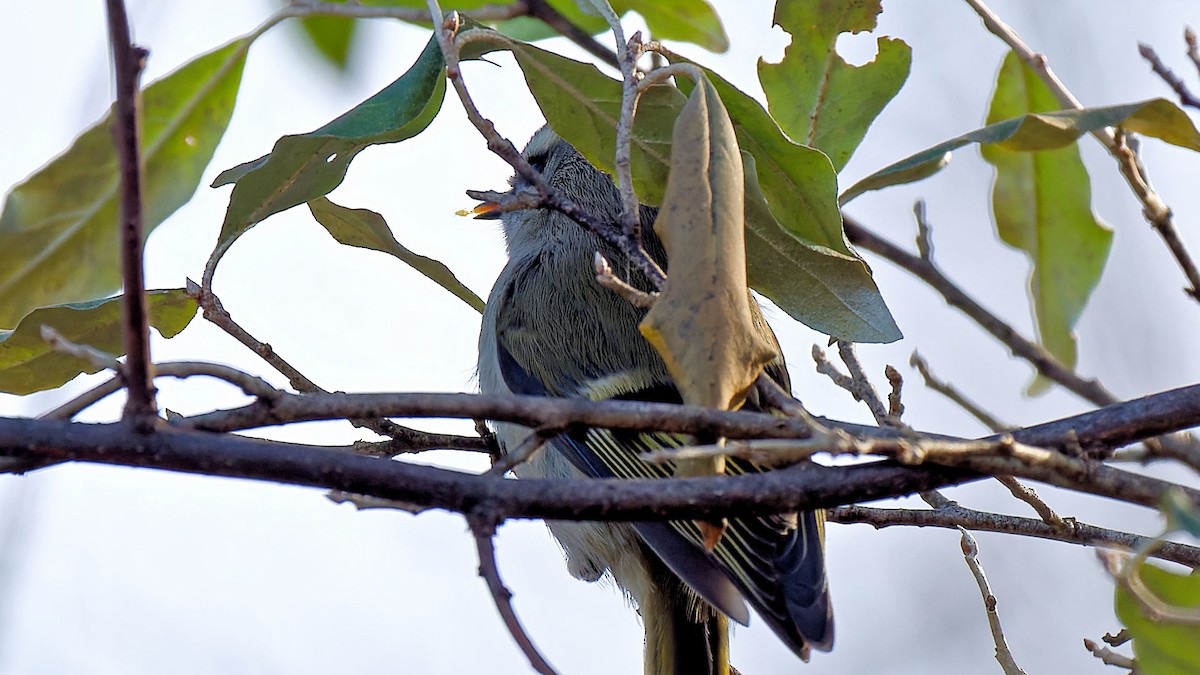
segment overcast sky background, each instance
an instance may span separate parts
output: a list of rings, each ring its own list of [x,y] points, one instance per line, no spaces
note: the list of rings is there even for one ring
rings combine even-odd
[[[0,476],[0,674],[122,673],[528,672],[528,665],[502,626],[476,568],[474,545],[460,516],[444,513],[358,512],[307,489],[107,467],[65,465],[22,478]],[[266,220],[238,242],[220,267],[214,287],[236,320],[325,388],[349,391],[472,391],[479,317],[474,311],[387,255],[340,247],[300,208]],[[951,532],[832,525],[827,553],[839,637],[833,654],[817,654],[804,673],[998,673],[980,597]],[[150,287],[181,287],[186,277],[198,279],[221,222],[230,190],[205,187],[219,171],[266,153],[280,135],[313,130],[388,84],[409,66],[429,36],[421,29],[381,20],[364,22],[350,75],[340,76],[305,49],[294,26],[278,26],[252,47],[233,121],[194,199],[149,237],[146,268]],[[1081,147],[1094,179],[1094,209],[1117,232],[1109,266],[1079,325],[1081,373],[1098,377],[1121,397],[1132,397],[1200,381],[1194,337],[1200,330],[1200,310],[1182,294],[1183,279],[1100,146],[1086,138]],[[403,245],[447,263],[467,285],[485,297],[504,260],[498,226],[452,215],[470,203],[463,190],[501,188],[511,170],[487,151],[450,96],[436,122],[415,140],[364,150],[331,198],[339,204],[382,212]],[[67,147],[76,134],[102,115],[111,97],[102,2],[0,4],[0,63],[6,104],[0,107],[0,185],[7,189]],[[1003,48],[963,2],[889,2],[877,33],[905,39],[914,48],[913,74],[841,175],[843,187],[894,160],[982,125]],[[922,388],[906,362],[914,349],[1000,418],[1021,426],[1080,412],[1089,406],[1059,389],[1033,400],[1021,397],[1033,371],[905,273],[868,255],[880,287],[907,338],[890,346],[864,346],[859,353],[877,377],[888,362],[907,374],[907,421],[919,428],[973,436],[985,431],[964,413]],[[1085,105],[1104,105],[1171,95],[1136,55],[1137,41],[1152,43],[1185,80],[1198,82],[1183,54],[1182,27],[1200,24],[1200,6],[1186,0],[1159,0],[1136,9],[1119,0],[993,1],[993,6],[1051,65]],[[1116,629],[1110,584],[1089,549],[1055,543],[979,534],[981,552],[1015,656],[1028,672],[1105,672],[1080,642]],[[499,531],[500,568],[527,630],[554,666],[566,673],[640,673],[641,630],[634,612],[610,585],[578,583],[568,575],[559,550],[540,522],[508,522]],[[848,209],[868,227],[896,242],[912,243],[912,201],[927,199],[938,260],[952,279],[1029,335],[1025,258],[996,241],[987,206],[991,173],[975,148],[963,148],[943,173],[922,183],[862,197]],[[274,7],[268,2],[159,3],[131,1],[135,40],[151,50],[146,82],[258,25]],[[770,3],[715,2],[733,45],[724,56],[678,45],[758,97],[756,58],[779,59],[788,37],[770,25]],[[499,67],[468,63],[465,76],[480,108],[520,146],[542,122],[517,69],[501,54]],[[867,412],[813,372],[808,352],[826,339],[776,311],[771,315],[791,364],[797,394],[818,414],[867,422]],[[1200,252],[1196,155],[1148,139],[1143,158],[1192,251]],[[209,360],[238,366],[285,387],[285,381],[219,330],[198,319],[178,338],[153,343],[156,360]],[[747,675],[800,672],[799,663],[760,621],[735,632],[732,661]],[[1156,515],[1043,488],[1058,512],[1100,525],[1153,533]],[[160,405],[185,415],[238,404],[242,395],[220,383],[160,380]],[[37,415],[102,378],[82,377],[61,391],[20,398],[0,395],[0,415]],[[1000,486],[983,483],[947,492],[970,507],[1028,515]],[[263,432],[263,436],[340,444],[363,436],[347,425],[327,423]],[[481,460],[432,452],[414,460],[482,470]],[[871,58],[872,40],[843,39],[844,51],[854,63]],[[118,396],[88,411],[84,420],[113,419],[122,401]],[[429,421],[422,428],[470,433],[469,423]],[[576,56],[570,44],[548,46]]]

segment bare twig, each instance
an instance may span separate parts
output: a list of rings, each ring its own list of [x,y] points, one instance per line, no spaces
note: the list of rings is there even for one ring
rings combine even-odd
[[[616,276],[609,261],[598,250],[594,257],[594,268],[597,282],[620,296],[636,307],[647,309],[652,306],[658,294],[644,292]]]
[[[555,671],[538,651],[530,638],[523,628],[511,604],[512,594],[504,585],[500,577],[494,550],[495,520],[471,515],[468,518],[475,540],[480,562],[479,574],[487,584],[493,599],[506,627],[535,670],[544,675],[554,675]]]
[[[116,356],[90,346],[73,342],[63,336],[50,326],[43,325],[40,329],[40,334],[42,338],[53,350],[61,352],[87,362],[94,367],[101,369],[110,369],[124,376],[124,365],[118,360]]]
[[[955,504],[951,507],[930,510],[922,509],[879,508],[856,505],[840,506],[827,511],[828,521],[845,524],[867,524],[877,529],[900,526],[954,529],[960,526],[972,531],[982,531],[1030,537],[1094,547],[1112,547],[1134,550],[1147,545],[1153,538],[1095,526],[1070,519],[1065,521],[1067,528],[1057,528],[1037,519],[979,511]],[[1200,548],[1172,542],[1165,542],[1149,554],[1153,557],[1191,567],[1200,567]]]
[[[1196,33],[1190,27],[1186,27],[1184,34],[1185,42],[1187,46],[1187,54],[1190,60],[1196,68],[1198,75],[1200,75],[1200,49],[1198,49],[1198,43]]]
[[[1034,490],[1024,485],[1011,476],[1001,476],[994,477],[1010,491],[1013,496],[1031,506],[1043,521],[1050,526],[1060,530],[1070,528],[1069,524],[1055,512],[1038,496]]]
[[[927,387],[941,394],[958,405],[974,417],[990,430],[994,432],[1004,431],[1010,427],[989,414],[959,391],[951,384],[936,377],[932,372],[927,362],[922,358],[918,352],[914,351],[908,363],[917,369]]]
[[[476,40],[485,40],[511,46],[509,39],[490,31],[465,31],[455,39],[460,26],[456,14],[445,18],[435,15],[435,37],[446,61],[446,73],[463,106],[469,120],[486,140],[488,149],[508,163],[537,192],[540,206],[558,211],[615,247],[630,260],[635,267],[644,274],[653,288],[661,288],[666,275],[655,261],[635,242],[625,236],[618,226],[599,221],[552,186],[525,160],[509,140],[499,135],[493,123],[482,116],[466,88],[459,65],[458,46]],[[429,2],[430,13],[441,12],[436,2]]]
[[[1087,649],[1104,664],[1128,669],[1132,671],[1136,669],[1136,664],[1135,660],[1128,656],[1120,654],[1107,647],[1104,647],[1089,639],[1085,638],[1083,642],[1086,649]]]
[[[891,419],[899,422],[905,409],[902,400],[903,378],[899,371],[889,364],[885,368],[885,375],[890,385],[890,391],[888,397],[888,407],[887,416]]]
[[[532,458],[545,444],[563,430],[537,429],[528,434],[516,448],[500,457],[486,473],[497,477],[502,476],[509,471]]]
[[[1096,380],[1086,380],[1060,362],[1042,346],[1024,337],[1000,318],[985,309],[950,280],[932,263],[908,252],[869,231],[853,218],[843,213],[845,231],[852,243],[887,259],[914,274],[941,295],[950,305],[959,309],[1008,347],[1013,354],[1028,361],[1044,376],[1056,382],[1085,399],[1099,405],[1107,405],[1118,400]]]
[[[965,560],[975,578],[983,598],[988,620],[996,650],[996,658],[1006,675],[1024,675],[1024,671],[1017,665],[1011,651],[1006,642],[996,608],[997,601],[990,588],[983,569],[978,560],[978,546],[973,537],[964,529],[960,527],[961,545]]]
[[[113,134],[121,177],[119,214],[121,225],[120,233],[121,269],[123,286],[122,307],[124,345],[127,357],[124,370],[125,382],[128,393],[124,414],[143,432],[151,430],[158,415],[150,363],[148,312],[144,293],[143,252],[142,172],[140,148],[141,132],[139,82],[148,53],[144,48],[132,44],[124,0],[107,0],[108,29],[116,82],[116,101],[113,114]]]
[[[1200,109],[1200,101],[1189,90],[1186,85],[1170,68],[1165,65],[1151,46],[1139,42],[1139,53],[1150,65],[1153,71],[1157,75],[1175,91],[1182,105]]]
[[[1144,168],[1137,161],[1131,161],[1125,156],[1129,151],[1107,127],[1090,132],[1117,161],[1121,173],[1143,206],[1144,217],[1161,236],[1179,265],[1190,286],[1185,292],[1200,302],[1200,272],[1191,256],[1184,247],[1175,227],[1171,210],[1152,187]],[[1082,105],[1057,77],[1051,69],[1045,56],[1035,52],[1026,45],[1012,28],[1003,23],[995,13],[980,0],[965,0],[982,19],[987,29],[1011,47],[1035,72],[1048,87],[1064,109],[1081,109]]]
[[[914,204],[914,215],[918,228],[918,232],[916,238],[916,244],[920,258],[932,264],[933,248],[931,236],[932,236],[932,229],[927,219],[926,210],[926,203],[922,200],[917,200]]]
[[[189,279],[186,286],[188,294],[197,300],[204,318],[223,330],[265,361],[273,368],[288,379],[290,385],[298,391],[312,393],[328,393],[282,357],[268,344],[257,339],[235,321],[215,294]],[[431,434],[397,424],[383,417],[349,418],[355,426],[366,428],[390,439],[386,444],[394,450],[393,455],[420,449],[440,447],[456,447],[474,450],[485,450],[483,441],[439,434]]]
[[[1102,638],[1103,641],[1110,646],[1117,647],[1122,645],[1132,640],[1132,636],[1127,628],[1123,628],[1114,634],[1110,634],[1106,633]],[[1157,557],[1152,552],[1151,557]]]
[[[617,55],[599,42],[591,35],[573,23],[544,0],[521,0],[526,5],[529,16],[539,19],[589,53],[598,58],[611,67],[619,69],[620,63]],[[474,12],[469,13],[474,17]]]

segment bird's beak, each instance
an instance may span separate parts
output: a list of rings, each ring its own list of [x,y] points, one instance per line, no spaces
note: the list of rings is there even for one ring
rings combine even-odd
[[[491,220],[500,219],[502,214],[497,204],[484,202],[480,204],[473,209],[467,212],[470,215],[475,219],[486,219]]]

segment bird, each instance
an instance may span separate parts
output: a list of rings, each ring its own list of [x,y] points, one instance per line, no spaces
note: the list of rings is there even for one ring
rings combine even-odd
[[[729,665],[729,620],[748,623],[747,602],[797,656],[807,662],[811,649],[829,651],[833,641],[833,620],[824,560],[824,517],[820,511],[731,519],[715,547],[707,552],[698,525],[691,521],[624,523],[547,521],[564,552],[570,574],[587,582],[609,576],[635,604],[645,629],[644,672],[648,675],[728,675]],[[682,403],[682,399],[661,357],[637,329],[645,311],[597,282],[593,261],[598,251],[638,289],[651,290],[646,278],[614,247],[559,212],[544,207],[507,211],[483,208],[476,218],[500,219],[509,257],[487,300],[480,333],[478,379],[481,393]],[[653,449],[681,446],[687,439],[677,434],[585,429],[559,434],[513,471],[518,478],[669,478],[673,468],[643,461],[637,456]],[[601,222],[619,223],[622,200],[611,176],[591,164],[547,125],[535,133],[521,154],[550,185]],[[658,209],[640,205],[644,248],[670,275],[669,260],[651,226]],[[532,431],[517,424],[498,422],[492,425],[502,453],[514,451]],[[781,355],[766,367],[766,374],[788,392],[791,384]],[[729,459],[726,472],[742,473],[766,470],[744,460]],[[756,302],[750,302],[755,325],[779,347]],[[518,174],[509,181],[514,192],[528,186]],[[752,393],[743,409],[763,409]]]

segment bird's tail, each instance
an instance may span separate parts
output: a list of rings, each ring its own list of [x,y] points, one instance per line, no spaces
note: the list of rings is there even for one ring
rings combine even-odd
[[[650,575],[656,588],[643,595],[639,608],[645,629],[645,675],[730,675],[734,673],[729,662],[729,620],[690,591],[656,558],[652,562],[658,568]]]

